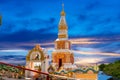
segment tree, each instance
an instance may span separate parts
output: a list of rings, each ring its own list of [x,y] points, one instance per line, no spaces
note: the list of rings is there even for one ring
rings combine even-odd
[[[105,69],[105,64],[101,64],[99,67],[99,70],[102,71],[103,71],[104,67]]]
[[[107,65],[103,68],[103,72],[113,77],[113,78],[117,78],[120,79],[120,60],[118,61],[117,61],[113,63]]]

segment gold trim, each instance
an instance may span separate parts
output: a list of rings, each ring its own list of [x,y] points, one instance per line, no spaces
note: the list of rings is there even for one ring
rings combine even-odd
[[[42,50],[33,48],[28,54],[26,57],[26,61],[30,61],[30,56],[32,53],[33,52],[39,52],[41,56],[40,60],[43,61],[45,59],[44,54]]]
[[[68,29],[66,25],[59,25],[59,30],[67,30]]]
[[[67,38],[67,34],[61,34],[57,36],[60,38]]]

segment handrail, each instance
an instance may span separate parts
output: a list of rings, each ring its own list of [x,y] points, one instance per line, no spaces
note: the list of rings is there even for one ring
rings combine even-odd
[[[9,66],[21,69],[30,71],[35,72],[42,74],[49,75],[49,73],[42,72],[30,69],[21,67],[19,66],[17,66],[10,64],[2,62],[0,62],[0,64],[8,65]]]

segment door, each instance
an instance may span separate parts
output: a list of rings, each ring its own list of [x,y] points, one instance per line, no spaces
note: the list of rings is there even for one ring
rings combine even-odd
[[[62,59],[60,57],[59,62],[59,69],[62,65]]]

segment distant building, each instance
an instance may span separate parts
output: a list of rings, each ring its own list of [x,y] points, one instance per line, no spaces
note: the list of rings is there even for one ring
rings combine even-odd
[[[40,47],[40,45],[36,45],[33,49],[29,51],[28,55],[26,57],[26,68],[27,68],[38,71],[47,72],[48,66],[49,66],[48,59],[49,58],[45,50]],[[26,78],[39,77],[40,75],[34,72],[30,71],[25,70],[27,71],[25,71],[25,76]]]

